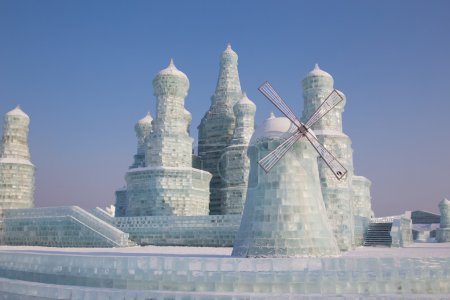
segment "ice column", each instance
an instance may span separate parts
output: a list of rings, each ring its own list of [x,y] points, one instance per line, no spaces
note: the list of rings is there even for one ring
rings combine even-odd
[[[337,255],[339,251],[328,220],[322,196],[317,161],[317,153],[306,139],[302,139],[293,146],[271,171],[267,173],[256,162],[275,148],[297,128],[286,118],[276,118],[272,116],[257,128],[251,140],[252,147],[249,148],[250,164],[249,187],[243,213],[241,224],[235,241],[232,255],[242,257],[291,257]]]
[[[321,159],[318,160],[320,179],[323,193],[323,197],[330,222],[340,249],[347,250],[351,248],[353,244],[353,233],[354,227],[352,193],[353,165],[351,142],[350,138],[342,132],[342,115],[346,101],[345,96],[341,93],[344,98],[342,102],[316,123],[312,127],[318,139],[345,167],[349,173],[340,181],[338,181],[325,162]],[[317,63],[314,69],[304,78],[302,82],[304,102],[304,110],[302,119],[305,123],[323,102],[328,95],[332,92],[334,81],[330,74],[320,69]]]
[[[192,145],[193,139],[189,136],[188,127],[191,120],[191,114],[184,108],[184,103],[189,87],[189,81],[186,75],[176,68],[172,60],[167,68],[159,72],[153,81],[154,93],[156,97],[156,116],[152,123],[152,130],[146,139],[148,147],[145,154],[145,167],[133,168],[128,171],[125,178],[127,183],[125,200],[128,204],[125,215],[130,216],[155,215],[207,215],[209,211],[209,184],[212,174],[192,167]],[[117,197],[124,203],[124,191],[118,191]]]
[[[244,93],[241,99],[235,104],[233,108],[236,119],[235,129],[231,145],[227,147],[220,161],[220,167],[223,184],[222,193],[222,214],[242,214],[247,191],[250,162],[247,152],[250,139],[254,131],[254,118],[256,110],[256,106]]]
[[[198,154],[202,161],[203,169],[209,172],[213,175],[210,185],[210,214],[223,214],[223,202],[221,190],[224,184],[219,173],[219,161],[226,147],[229,147],[235,128],[235,116],[233,110],[234,104],[241,98],[242,94],[238,71],[238,56],[232,49],[230,44],[222,54],[220,61],[219,75],[215,92],[211,99],[211,106],[202,119],[198,127],[199,133]]]
[[[35,166],[31,163],[28,142],[28,137],[30,118],[18,107],[5,114],[2,143],[0,150],[0,214],[3,209],[10,208],[28,208],[33,207],[35,184]]]
[[[439,227],[436,231],[437,242],[450,242],[450,202],[448,199],[444,199],[439,203],[440,215],[440,229]]]

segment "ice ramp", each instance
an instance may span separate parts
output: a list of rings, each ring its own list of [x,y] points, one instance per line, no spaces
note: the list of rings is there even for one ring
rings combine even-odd
[[[2,244],[11,245],[37,246],[60,247],[124,247],[136,245],[129,240],[129,235],[88,212],[77,206],[69,206],[67,207],[53,207],[21,209],[9,209],[4,211]]]

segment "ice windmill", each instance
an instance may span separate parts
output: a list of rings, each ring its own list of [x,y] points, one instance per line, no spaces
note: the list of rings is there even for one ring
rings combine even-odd
[[[341,163],[317,140],[310,127],[319,120],[338,104],[343,101],[343,97],[335,90],[331,92],[320,106],[304,125],[295,115],[287,104],[279,95],[268,81],[265,81],[258,89],[261,93],[277,107],[297,128],[288,138],[275,149],[267,155],[257,162],[263,168],[266,173],[270,171],[276,164],[300,138],[306,137],[322,158],[334,174],[338,180],[342,179],[345,175],[347,171]]]

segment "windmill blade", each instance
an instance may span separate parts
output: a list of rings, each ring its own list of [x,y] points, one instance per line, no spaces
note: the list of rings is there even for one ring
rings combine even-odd
[[[287,104],[279,95],[273,88],[269,82],[265,81],[258,89],[261,93],[277,107],[286,117],[300,129],[304,130],[304,126],[303,125],[297,118],[293,112]]]
[[[344,99],[338,92],[334,89],[316,111],[310,118],[306,123],[304,127],[309,128],[315,123],[319,120]]]
[[[298,130],[293,134],[275,149],[263,158],[262,159],[258,161],[259,165],[263,168],[266,173],[268,173],[275,165],[286,153],[294,144],[297,141],[304,135]]]
[[[347,171],[339,161],[320,143],[311,132],[307,131],[304,135],[305,135],[307,139],[308,139],[319,154],[324,160],[334,174],[337,178],[338,180],[342,179],[347,172]]]

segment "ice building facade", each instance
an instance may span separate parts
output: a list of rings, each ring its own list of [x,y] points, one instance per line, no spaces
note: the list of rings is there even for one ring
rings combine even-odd
[[[224,214],[225,208],[224,208],[222,188],[225,186],[220,173],[220,162],[225,150],[231,143],[235,128],[235,115],[233,109],[234,105],[241,99],[242,94],[238,70],[238,55],[233,50],[229,44],[226,49],[222,54],[220,61],[219,75],[214,95],[211,98],[211,106],[202,119],[198,129],[198,154],[201,160],[202,169],[211,173],[212,177],[210,185],[210,215]]]
[[[342,115],[346,101],[345,95],[341,92],[340,93],[345,99],[335,107],[321,119],[312,126],[312,128],[318,139],[344,166],[348,171],[347,175],[341,181],[337,180],[333,173],[322,159],[318,160],[320,178],[322,189],[323,197],[330,222],[340,249],[345,251],[351,249],[355,243],[354,231],[355,225],[355,212],[364,214],[364,218],[373,216],[370,201],[370,182],[365,178],[361,176],[354,179],[353,157],[350,138],[343,132],[342,125]],[[334,89],[334,81],[332,76],[328,73],[320,69],[317,63],[313,70],[306,75],[302,82],[304,105],[302,120],[305,121],[316,111],[326,98]],[[355,210],[354,203],[355,194],[357,199]]]
[[[235,130],[230,145],[225,149],[219,165],[220,169],[220,175],[223,183],[221,191],[222,207],[222,214],[226,215],[233,214],[242,214],[246,197],[248,185],[248,179],[250,168],[250,160],[247,154],[250,140],[254,131],[254,118],[256,110],[256,106],[244,93],[241,99],[232,107],[236,118]]]
[[[30,155],[28,143],[28,138],[30,118],[18,106],[6,114],[4,119],[3,134],[0,150],[0,215],[4,209],[15,208],[33,208],[35,184],[35,168],[30,159]]]
[[[298,141],[285,155],[270,172],[266,173],[258,164],[258,160],[262,158],[273,150],[282,142],[298,129],[285,117],[275,118],[272,114],[255,132],[252,138],[252,147],[248,148],[251,162],[250,177],[250,187],[248,191],[241,223],[233,248],[233,256],[246,257],[289,257],[312,256],[337,255],[339,250],[328,220],[322,196],[317,160],[318,154],[306,138]]]
[[[156,98],[156,116],[154,120],[149,116],[138,122],[136,129],[138,141],[138,150],[133,164],[125,176],[127,187],[116,192],[116,204],[118,208],[117,216],[150,216],[173,215],[179,216],[194,215],[209,215],[209,184],[211,177],[209,173],[192,167],[192,144],[193,140],[189,135],[188,129],[191,121],[191,114],[184,108],[184,103],[189,87],[189,81],[186,75],[176,68],[172,60],[168,67],[157,74],[153,81],[154,94]]]

